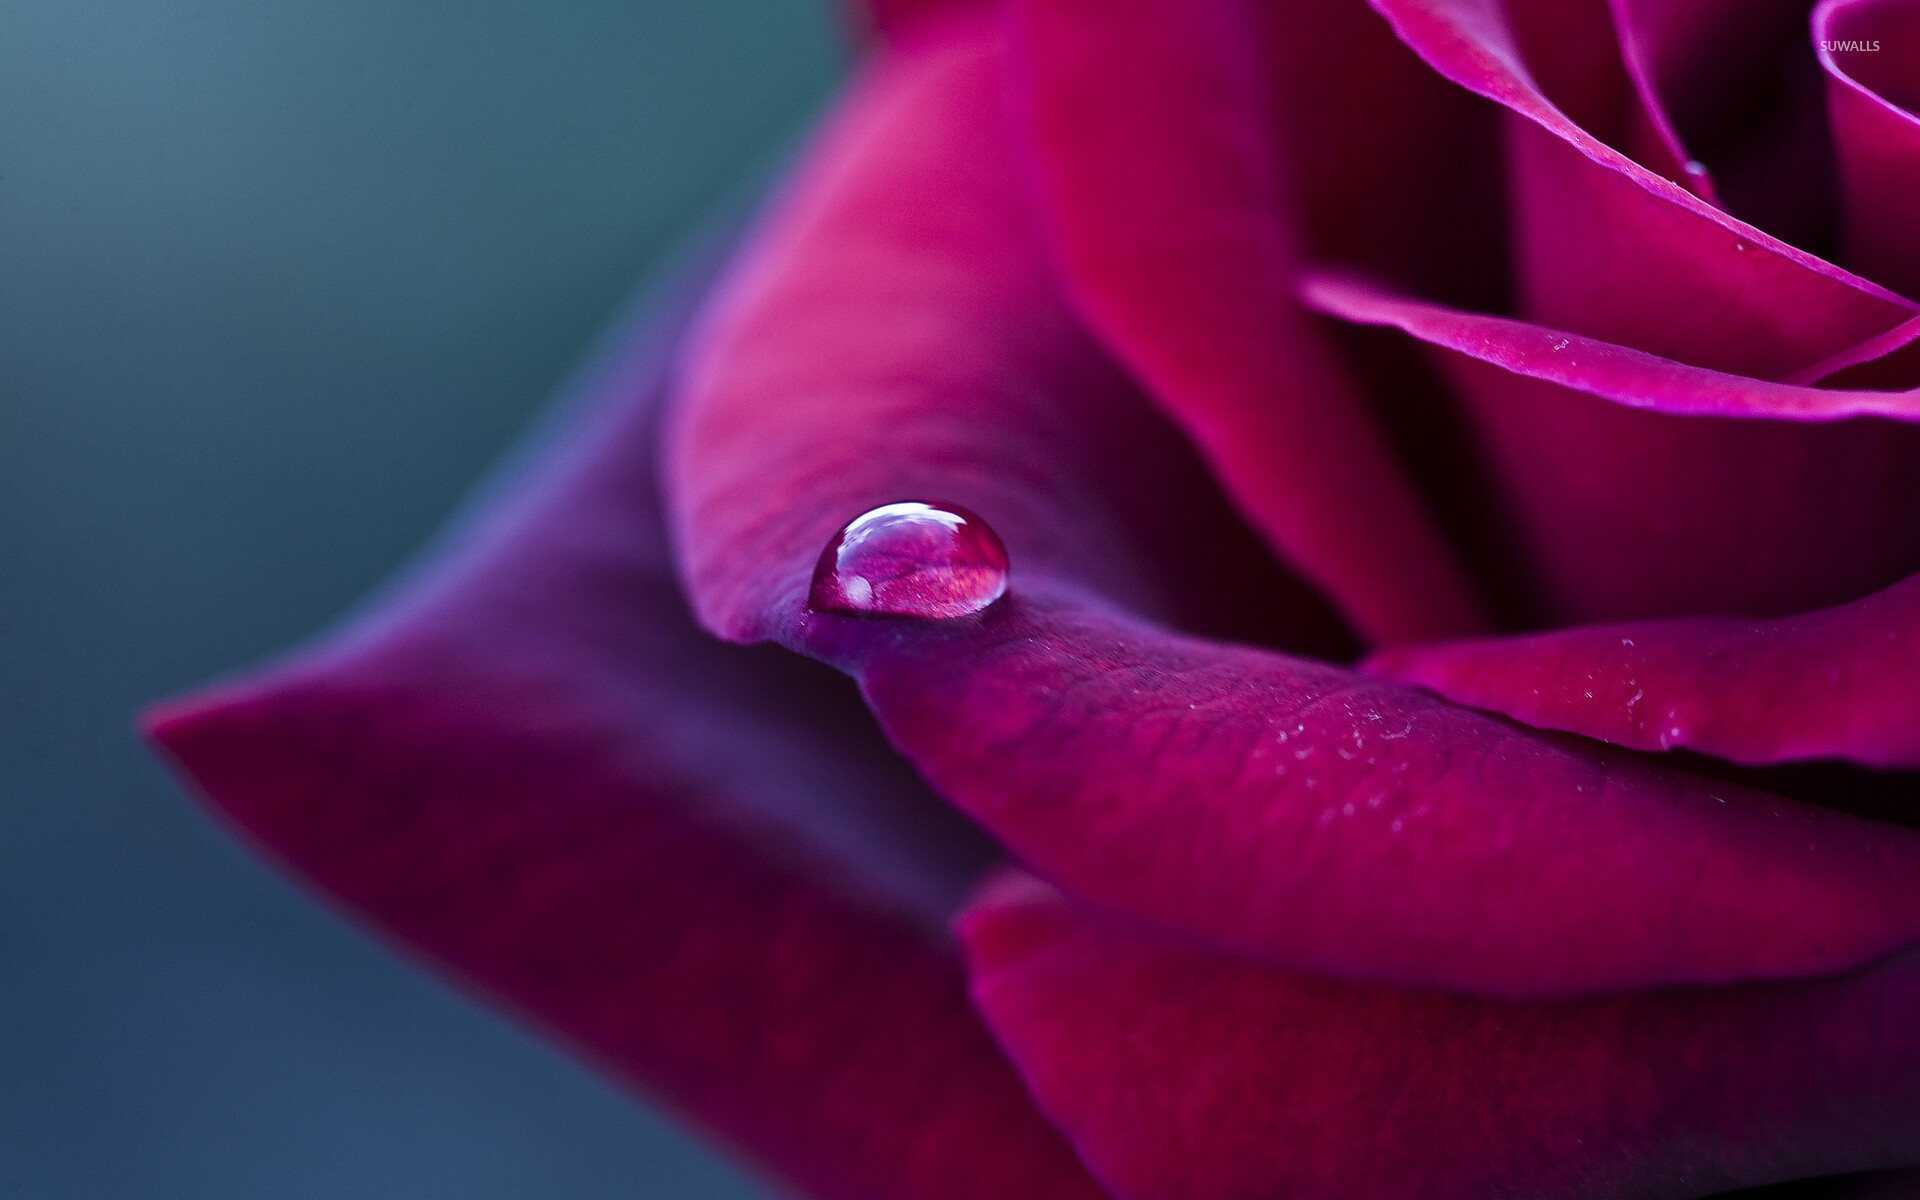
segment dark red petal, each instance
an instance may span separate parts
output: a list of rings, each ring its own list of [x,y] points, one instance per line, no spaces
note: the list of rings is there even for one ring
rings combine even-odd
[[[670,488],[692,591],[706,620],[730,638],[773,637],[855,673],[893,740],[943,792],[1048,876],[1097,901],[1250,953],[1354,975],[1528,994],[1799,973],[1856,964],[1920,935],[1920,837],[1714,785],[1514,730],[1504,723],[1319,663],[1176,637],[1119,611],[1156,613],[1159,595],[1241,591],[1234,575],[1179,578],[1204,567],[1187,550],[1225,523],[1176,467],[1177,438],[1152,423],[1054,301],[1030,251],[992,105],[997,56],[986,35],[882,62],[711,313],[680,399]],[[843,522],[882,503],[919,497],[960,504],[999,531],[1012,560],[1011,593],[980,614],[940,622],[809,614],[804,603],[816,558]],[[1141,500],[1180,519],[1164,543],[1144,541],[1125,506]]]
[[[1694,6],[1661,3],[1657,0],[1615,0],[1609,7],[1614,42],[1617,46],[1627,101],[1619,107],[1625,110],[1625,137],[1616,140],[1604,138],[1657,175],[1673,181],[1711,203],[1719,203],[1709,169],[1690,153],[1665,102],[1662,85],[1668,74],[1661,69],[1678,57],[1671,48],[1676,28]],[[1570,112],[1576,122],[1597,133],[1593,124]],[[1558,43],[1564,35],[1555,30],[1548,36]]]
[[[1864,422],[1814,431],[1781,423],[1672,420],[1666,413],[1805,417],[1911,410],[1913,397],[1853,392],[1828,398],[1765,384],[1806,384],[1833,375],[1879,387],[1912,385],[1912,353],[1888,354],[1920,332],[1911,303],[1738,221],[1602,143],[1552,103],[1530,74],[1524,41],[1502,8],[1463,0],[1375,0],[1404,39],[1443,75],[1508,107],[1520,311],[1536,328],[1451,313],[1419,334],[1502,368],[1446,357],[1481,463],[1460,467],[1468,485],[1489,478],[1517,556],[1529,623],[1548,624],[1712,613],[1775,615],[1851,600],[1920,569],[1920,522],[1911,518],[1920,440],[1912,431]],[[1404,306],[1387,323],[1402,324],[1411,311]],[[1652,411],[1633,413],[1598,396]]]
[[[1507,6],[1504,13],[1517,53],[1534,85],[1567,120],[1655,173],[1712,202],[1712,183],[1704,170],[1687,171],[1689,157],[1657,91],[1655,68],[1662,24],[1641,0],[1532,0],[1527,4]]]
[[[1895,296],[1738,221],[1635,165],[1597,161],[1599,154],[1549,126],[1516,117],[1508,119],[1519,312],[1531,319],[1694,365],[1765,379],[1780,379],[1909,319],[1916,311]]]
[[[1689,749],[1748,765],[1835,758],[1877,768],[1920,768],[1920,576],[1860,601],[1772,622],[1708,618],[1583,627],[1533,635],[1393,648],[1376,655],[1368,667],[1384,676],[1425,686],[1456,702],[1496,711],[1536,727],[1563,730],[1641,750]]]
[[[892,40],[912,36],[915,30],[926,22],[940,20],[967,7],[983,5],[987,0],[845,0],[856,25]]]
[[[1833,188],[1819,72],[1807,39],[1806,0],[1613,0],[1623,53],[1632,68],[1636,85],[1662,129],[1688,161],[1667,166],[1636,154],[1654,173],[1689,185],[1703,167],[1712,174],[1717,205],[1786,241],[1812,250],[1830,243],[1833,223]]]
[[[1351,321],[1396,327],[1430,344],[1463,354],[1519,375],[1572,388],[1626,406],[1675,416],[1779,419],[1802,422],[1825,422],[1860,416],[1880,416],[1920,424],[1920,389],[1888,391],[1814,387],[1806,383],[1773,382],[1699,367],[1549,325],[1457,309],[1400,294],[1362,278],[1334,270],[1304,271],[1299,294],[1315,310]],[[1868,352],[1887,353],[1920,338],[1919,319],[1898,326],[1895,337],[1873,341]]]
[[[1013,593],[979,617],[877,630],[861,620],[820,615],[803,624],[801,645],[853,672],[891,739],[937,788],[1040,874],[1086,900],[1241,954],[1333,975],[1522,997],[1810,974],[1853,967],[1920,938],[1920,834],[1669,770],[1632,754],[1522,727],[1343,669],[1258,650],[1185,639],[1098,609],[1017,570]]]
[[[1837,390],[1759,381],[1687,365],[1598,340],[1521,321],[1464,312],[1408,298],[1347,276],[1311,276],[1303,294],[1317,309],[1348,320],[1396,327],[1445,352],[1441,359],[1487,461],[1486,473],[1506,512],[1510,550],[1532,589],[1534,619],[1547,624],[1717,613],[1777,615],[1853,600],[1920,569],[1920,495],[1912,484],[1920,467],[1920,392]],[[1899,420],[1840,420],[1866,413]]]
[[[961,923],[977,1002],[1040,1101],[1115,1195],[1130,1200],[1418,1200],[1684,1198],[1807,1176],[1920,1165],[1920,952],[1836,979],[1530,1004],[1371,987],[1285,973],[1157,941],[1076,908],[1037,884],[1016,879],[995,887]]]
[[[1268,67],[1272,133],[1287,169],[1281,184],[1294,192],[1303,253],[1316,261],[1340,262],[1384,275],[1418,291],[1472,306],[1497,306],[1508,285],[1497,108],[1440,77],[1395,37],[1390,26],[1361,0],[1283,0],[1253,6]]]
[[[960,504],[996,530],[1019,569],[1052,571],[1138,610],[1226,632],[1231,611],[1254,609],[1263,628],[1306,636],[1287,610],[1306,607],[1296,584],[1291,600],[1275,591],[1276,568],[1221,502],[1201,463],[1075,321],[1056,292],[1032,227],[1002,109],[1002,56],[995,27],[978,23],[878,56],[821,138],[707,317],[703,335],[689,356],[667,451],[669,493],[690,596],[707,627],[738,641],[788,635],[804,606],[808,580],[822,549],[851,518],[885,504],[920,499]]]
[[[1844,247],[1849,264],[1864,274],[1915,297],[1920,297],[1920,219],[1916,219],[1916,196],[1920,196],[1920,7],[1909,0],[1827,0],[1815,12],[1812,29],[1826,77],[1829,115],[1840,166]]]
[[[1380,436],[1364,404],[1291,295],[1295,228],[1266,110],[1259,27],[1242,0],[1020,0],[1011,6],[1020,40],[1016,102],[1037,168],[1041,215],[1069,293],[1085,319],[1204,451],[1225,488],[1283,559],[1319,588],[1365,637],[1393,639],[1482,624],[1471,588]]]
[[[1654,174],[1581,129],[1543,95],[1520,60],[1520,43],[1499,8],[1463,0],[1373,0],[1409,45],[1444,76],[1509,108],[1514,179],[1515,260],[1521,275],[1521,312],[1542,323],[1697,366],[1760,378],[1781,379],[1899,324],[1916,314],[1911,303],[1721,212],[1673,182]]]
[[[325,645],[250,681],[162,707],[149,730],[215,808],[267,852],[396,943],[550,1031],[623,1080],[648,1087],[812,1196],[855,1198],[1100,1197],[971,1013],[943,919],[992,848],[923,790],[885,746],[842,680],[778,651],[724,647],[696,629],[680,604],[656,510],[652,413],[670,348],[663,333],[626,329],[618,357],[585,387],[594,411],[413,584]]]

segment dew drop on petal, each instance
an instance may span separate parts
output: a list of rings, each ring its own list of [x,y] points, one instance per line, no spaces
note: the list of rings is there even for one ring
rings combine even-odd
[[[954,505],[909,501],[883,505],[854,518],[826,546],[814,571],[808,602],[813,610],[861,616],[884,615],[929,618],[951,618],[978,612],[1005,594],[1009,563],[1001,540],[980,517]]]

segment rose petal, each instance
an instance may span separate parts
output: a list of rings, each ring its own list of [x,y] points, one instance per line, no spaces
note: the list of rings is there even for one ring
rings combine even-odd
[[[1918,317],[1787,377],[1782,382],[1791,386],[1819,385],[1831,391],[1861,390],[1900,391],[1903,383],[1920,377],[1920,321]]]
[[[991,100],[997,57],[988,36],[884,64],[826,144],[865,148],[868,156],[820,155],[713,312],[688,370],[670,453],[671,496],[696,607],[726,637],[773,637],[855,673],[892,738],[944,793],[1046,874],[1096,901],[1254,953],[1356,975],[1530,993],[1796,973],[1856,964],[1920,934],[1920,838],[1572,747],[1323,664],[1175,637],[1119,611],[1165,617],[1157,596],[1239,592],[1234,575],[1190,576],[1188,545],[1227,523],[1177,468],[1179,439],[1154,423],[1056,305],[1020,240],[1020,207],[999,169]],[[918,497],[952,502],[984,518],[1007,542],[1013,595],[978,616],[932,621],[820,617],[804,608],[814,560],[842,522],[879,504]],[[1173,537],[1155,544],[1123,507],[1141,497],[1177,519]]]
[[[1775,616],[1851,600],[1920,570],[1920,506],[1911,483],[1920,467],[1920,392],[1832,390],[1743,379],[1535,324],[1455,310],[1408,298],[1353,278],[1324,272],[1307,277],[1302,295],[1317,309],[1352,321],[1396,327],[1446,352],[1442,362],[1488,461],[1487,471],[1510,526],[1508,545],[1533,589],[1533,620],[1550,624],[1713,613]],[[1841,420],[1867,413],[1899,420]]]
[[[1823,388],[1763,380],[1695,366],[1546,324],[1462,310],[1399,294],[1363,278],[1333,268],[1303,271],[1299,289],[1304,302],[1318,311],[1352,321],[1396,327],[1428,343],[1464,354],[1514,373],[1575,389],[1626,406],[1677,416],[1705,416],[1823,422],[1861,416],[1879,416],[1920,424],[1920,388],[1892,391]],[[1910,321],[1868,346],[1867,354],[1905,346],[1920,335],[1920,326]],[[1841,362],[1850,365],[1864,356],[1850,353]]]
[[[1814,12],[1813,31],[1826,81],[1826,94],[1842,184],[1846,259],[1855,269],[1909,295],[1920,296],[1920,221],[1916,221],[1914,197],[1920,193],[1920,84],[1920,6],[1897,0],[1828,0]],[[1847,44],[1871,45],[1873,49],[1835,50]]]
[[[1534,624],[1709,613],[1780,614],[1855,598],[1920,568],[1912,526],[1898,515],[1920,448],[1907,431],[1858,426],[1824,431],[1660,420],[1468,364],[1449,363],[1519,552]],[[1530,374],[1552,377],[1552,355],[1577,344],[1590,362],[1598,347],[1570,341],[1574,333],[1607,346],[1604,366],[1640,363],[1626,349],[1738,379],[1803,382],[1876,356],[1845,376],[1875,386],[1914,383],[1906,355],[1884,353],[1890,344],[1912,344],[1910,304],[1724,215],[1600,143],[1549,102],[1527,73],[1521,40],[1497,8],[1453,0],[1380,0],[1403,37],[1443,74],[1511,108],[1522,313],[1559,334],[1526,348]],[[1714,411],[1743,405],[1726,392],[1793,405],[1791,392],[1674,386],[1676,372],[1640,372],[1651,392],[1615,387],[1613,397],[1670,411]],[[1814,398],[1806,407],[1826,412],[1882,410],[1885,400],[1851,394],[1837,403]],[[1488,348],[1497,355],[1509,348],[1511,325]]]
[[[1836,758],[1876,768],[1920,768],[1920,575],[1860,601],[1773,622],[1707,618],[1582,627],[1532,635],[1392,648],[1373,657],[1368,668],[1381,676],[1423,685],[1456,702],[1498,712],[1539,728],[1567,731],[1641,750],[1689,749],[1747,765]]]
[[[219,812],[292,870],[409,950],[546,1028],[622,1079],[647,1086],[811,1195],[834,1197],[1100,1197],[968,1009],[954,952],[938,927],[991,848],[936,802],[887,751],[844,683],[781,652],[720,646],[691,625],[667,563],[649,459],[671,332],[624,330],[619,356],[585,385],[595,412],[407,589],[328,644],[253,680],[161,708],[149,730]]]
[[[1406,47],[1382,18],[1359,0],[1297,0],[1250,6],[1269,67],[1264,85],[1274,98],[1266,109],[1296,202],[1303,249],[1312,259],[1353,265],[1469,307],[1498,307],[1508,286],[1497,108],[1440,77]]]
[[[1466,0],[1373,0],[1408,44],[1445,77],[1508,107],[1515,187],[1514,212],[1522,314],[1548,325],[1708,369],[1777,380],[1912,318],[1913,304],[1719,211],[1669,180],[1659,177],[1578,127],[1540,92],[1520,58],[1520,42],[1497,7]]]
[[[976,619],[885,624],[821,615],[803,622],[799,645],[854,674],[889,736],[933,784],[1037,872],[1084,899],[1243,955],[1347,977],[1521,997],[1809,974],[1852,967],[1920,938],[1920,834],[1670,770],[1627,753],[1538,732],[1332,666],[1248,648],[1180,638],[1091,605],[1016,569],[1014,593]]]
[[[1010,8],[1019,37],[1016,100],[1038,171],[1040,212],[1070,295],[1088,322],[1202,449],[1228,493],[1288,563],[1321,590],[1364,636],[1379,639],[1484,625],[1471,588],[1338,364],[1291,298],[1290,281],[1297,251],[1260,77],[1258,24],[1238,0],[1021,0]]]
[[[1692,169],[1709,168],[1720,206],[1789,243],[1823,253],[1832,238],[1833,200],[1819,71],[1807,41],[1805,0],[1613,0],[1623,48],[1650,109],[1662,113],[1676,143],[1690,148]],[[1687,183],[1689,162],[1669,171],[1638,155],[1655,173]]]
[[[1628,0],[1537,0],[1529,4],[1508,6],[1504,15],[1520,58],[1538,89],[1570,122],[1664,178],[1679,184],[1712,203],[1712,184],[1705,171],[1687,172],[1689,158],[1654,89],[1646,15]]]
[[[943,18],[965,8],[979,5],[983,0],[847,0],[858,27],[870,29],[886,38],[895,40],[912,36],[922,23]]]
[[[1625,105],[1627,129],[1624,139],[1601,137],[1659,176],[1670,179],[1713,205],[1719,203],[1708,166],[1691,155],[1662,98],[1663,62],[1672,56],[1664,35],[1673,27],[1674,9],[1692,7],[1659,3],[1655,0],[1613,0],[1607,7],[1611,17],[1610,27],[1630,102]],[[1599,127],[1563,101],[1558,106],[1584,128],[1599,135]],[[1545,44],[1562,45],[1567,41],[1562,30],[1553,30]],[[1538,51],[1530,51],[1526,56],[1536,75],[1540,75]]]
[[[1484,1196],[1681,1198],[1812,1175],[1916,1165],[1920,1156],[1920,955],[1913,952],[1841,979],[1528,1004],[1370,987],[1284,973],[1153,940],[1084,912],[1033,884],[1011,881],[991,891],[962,921],[975,998],[1045,1109],[1071,1136],[1093,1170],[1125,1200],[1200,1200],[1284,1196],[1307,1200],[1481,1200]]]
[[[918,498],[954,502],[986,519],[1021,566],[1075,579],[1132,609],[1212,632],[1291,638],[1289,644],[1336,652],[1343,642],[1320,607],[1285,579],[1221,501],[1203,465],[1073,319],[1056,292],[1033,232],[1001,112],[1002,57],[995,27],[978,22],[872,62],[711,310],[689,361],[666,451],[672,509],[690,595],[707,627],[738,641],[786,635],[798,617],[815,559],[850,518],[882,504]]]

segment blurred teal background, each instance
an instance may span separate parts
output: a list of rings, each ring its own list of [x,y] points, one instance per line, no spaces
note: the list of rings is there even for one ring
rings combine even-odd
[[[554,5],[525,0],[3,0],[0,4],[0,813],[0,1198],[749,1197],[763,1188],[597,1078],[390,956],[314,905],[215,830],[136,743],[129,725],[138,706],[285,647],[326,624],[409,556],[530,418],[616,304],[682,233],[818,109],[842,66],[837,30],[811,0],[578,0]]]

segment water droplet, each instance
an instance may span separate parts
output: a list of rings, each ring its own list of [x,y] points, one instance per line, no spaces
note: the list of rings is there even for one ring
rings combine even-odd
[[[999,537],[977,516],[954,505],[907,501],[878,506],[849,522],[825,547],[814,572],[808,602],[813,610],[856,615],[890,615],[948,619],[978,612],[1005,594],[1009,561]]]
[[[1707,165],[1697,160],[1689,160],[1684,165],[1684,169],[1688,174],[1696,177],[1705,176],[1708,172]]]

